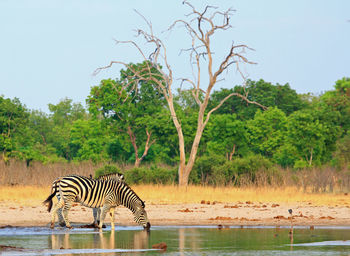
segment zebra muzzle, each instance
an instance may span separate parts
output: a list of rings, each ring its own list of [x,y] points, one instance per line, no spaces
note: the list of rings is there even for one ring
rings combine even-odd
[[[145,227],[144,225],[144,229],[148,231],[150,230],[151,225],[148,221]]]

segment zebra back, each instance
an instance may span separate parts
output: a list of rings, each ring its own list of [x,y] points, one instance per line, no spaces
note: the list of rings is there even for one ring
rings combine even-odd
[[[140,207],[144,208],[145,206],[144,202],[141,199],[125,182],[121,182],[115,179],[113,175],[108,175],[103,178],[105,179],[91,179],[87,177],[76,175],[70,175],[64,177],[60,179],[58,186],[60,191],[64,197],[70,197],[77,198],[83,205],[94,208],[103,206],[102,205],[108,194],[109,196],[109,203],[113,205],[122,205],[128,208],[133,212],[135,212],[139,206]]]

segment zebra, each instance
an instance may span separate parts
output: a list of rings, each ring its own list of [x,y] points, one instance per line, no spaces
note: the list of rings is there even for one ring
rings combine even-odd
[[[149,230],[151,226],[145,210],[145,204],[133,190],[124,182],[116,181],[115,179],[103,180],[95,180],[87,177],[76,175],[72,175],[63,177],[56,180],[57,185],[54,190],[43,203],[48,203],[48,211],[51,212],[52,203],[52,199],[58,191],[61,199],[54,206],[52,210],[51,228],[54,228],[55,220],[55,215],[58,210],[59,209],[63,208],[62,214],[67,228],[72,228],[68,218],[68,212],[74,202],[79,202],[83,205],[92,208],[96,208],[103,207],[100,218],[99,229],[101,229],[107,212],[109,211],[111,216],[111,226],[114,231],[114,211],[115,207],[122,205],[131,210],[134,215],[135,222],[141,225],[146,229]]]
[[[124,181],[124,175],[120,173],[109,173],[111,174],[107,174],[99,176],[97,179],[101,180],[105,180],[114,179],[117,181]],[[93,208],[93,216],[94,220],[91,226],[96,227],[98,227],[100,219],[101,208]],[[59,225],[63,227],[65,226],[65,222],[63,217],[62,214],[62,208],[61,208],[59,209],[58,209],[57,213],[59,221]],[[55,190],[56,190],[56,196],[59,201],[60,199],[59,193],[57,189],[59,184],[57,179],[52,183],[51,192]],[[90,173],[90,179],[92,179],[92,175]],[[52,205],[48,207],[51,209]]]
[[[115,179],[116,181],[123,182],[125,181],[124,176],[123,174],[119,173],[113,173],[111,174],[107,174],[99,176],[97,179],[102,180],[106,180]],[[94,220],[91,226],[98,227],[100,220],[101,208],[93,208],[93,215]],[[92,179],[91,175],[90,176]]]

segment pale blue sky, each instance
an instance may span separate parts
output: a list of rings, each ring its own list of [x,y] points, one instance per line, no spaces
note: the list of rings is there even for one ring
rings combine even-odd
[[[156,33],[163,39],[167,46],[171,65],[175,73],[175,77],[183,77],[190,73],[185,56],[177,56],[181,48],[188,46],[189,39],[183,29],[179,28],[172,34],[162,33],[175,19],[182,19],[190,10],[179,1],[149,0],[120,1],[116,0],[54,0],[0,0],[0,94],[8,98],[18,97],[28,108],[48,111],[47,104],[51,103],[56,104],[62,99],[67,97],[84,104],[91,86],[98,84],[101,79],[118,77],[120,66],[92,77],[93,71],[99,67],[108,64],[110,60],[119,60],[129,62],[142,61],[133,49],[115,45],[113,39],[125,40],[134,39],[134,29],[138,27],[146,28],[144,22],[132,9],[136,9],[152,22]],[[252,80],[263,79],[270,82],[283,84],[288,83],[299,93],[311,92],[316,94],[332,89],[335,81],[345,76],[350,76],[350,1],[344,0],[321,1],[317,0],[264,1],[258,0],[241,0],[229,1],[221,0],[205,1],[193,0],[191,3],[200,9],[206,3],[224,8],[232,7],[237,10],[231,22],[234,28],[224,35],[218,35],[218,42],[214,46],[216,56],[223,56],[231,42],[244,43],[256,50],[248,55],[251,60],[259,64],[245,68]],[[229,87],[243,82],[234,71],[216,87]]]

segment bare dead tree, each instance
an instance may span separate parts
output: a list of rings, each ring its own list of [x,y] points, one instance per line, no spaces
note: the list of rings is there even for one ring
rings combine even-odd
[[[190,8],[191,12],[186,16],[186,20],[180,19],[175,21],[167,30],[172,31],[178,24],[183,25],[190,37],[192,43],[189,49],[182,50],[182,52],[188,52],[194,76],[194,79],[186,78],[181,79],[182,83],[188,83],[191,87],[192,95],[199,107],[196,133],[187,162],[186,157],[184,137],[181,124],[178,119],[177,114],[174,107],[172,87],[174,82],[173,73],[167,58],[167,50],[162,40],[155,36],[153,32],[152,24],[140,14],[148,26],[149,31],[145,31],[141,29],[137,29],[137,35],[143,37],[145,42],[154,46],[154,51],[147,55],[135,41],[116,41],[117,44],[129,44],[135,47],[142,57],[146,66],[141,70],[133,69],[133,65],[120,61],[111,61],[109,65],[96,69],[95,74],[102,70],[110,68],[113,64],[119,64],[131,70],[133,79],[153,81],[157,88],[164,96],[168,105],[171,117],[178,133],[180,158],[179,169],[179,186],[187,186],[189,175],[193,167],[202,135],[203,131],[209,120],[212,113],[218,109],[230,98],[234,96],[239,97],[248,103],[257,105],[263,109],[267,109],[262,105],[247,98],[248,94],[231,93],[219,102],[219,104],[206,112],[210,98],[211,93],[214,87],[221,78],[224,71],[228,71],[230,67],[235,67],[234,70],[238,71],[245,84],[246,78],[240,67],[241,64],[256,64],[253,62],[249,61],[245,55],[245,50],[253,50],[244,44],[236,45],[232,44],[226,55],[217,67],[214,67],[213,60],[213,53],[211,47],[211,38],[215,32],[231,29],[230,20],[234,10],[230,8],[225,11],[218,11],[216,7],[210,6],[206,6],[203,11],[199,11],[191,4],[187,0],[182,3]],[[207,67],[208,80],[203,88],[201,68],[204,62]]]

